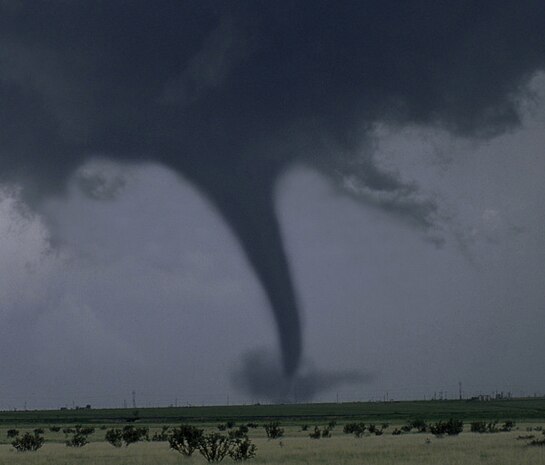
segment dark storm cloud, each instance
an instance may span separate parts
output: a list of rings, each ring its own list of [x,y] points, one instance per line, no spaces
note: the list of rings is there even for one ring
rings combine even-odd
[[[294,374],[301,355],[300,323],[295,294],[273,204],[275,181],[295,161],[307,163],[336,178],[352,193],[426,228],[433,226],[436,205],[419,198],[417,189],[376,166],[368,137],[376,123],[437,125],[464,136],[481,137],[496,134],[518,123],[516,93],[545,62],[545,4],[540,1],[435,1],[303,2],[109,1],[75,2],[53,1],[43,2],[0,2],[0,182],[23,184],[26,201],[38,204],[43,197],[63,190],[70,175],[89,157],[100,156],[122,161],[156,161],[175,170],[200,188],[226,219],[240,241],[271,302],[281,339],[284,371]],[[95,179],[87,186],[93,192],[102,181]]]

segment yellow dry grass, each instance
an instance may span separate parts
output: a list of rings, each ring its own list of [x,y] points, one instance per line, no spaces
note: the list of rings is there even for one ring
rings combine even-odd
[[[516,431],[510,433],[484,434],[463,433],[456,437],[447,437],[440,439],[424,434],[370,436],[359,439],[343,434],[337,429],[332,438],[313,440],[303,433],[287,427],[286,436],[280,440],[268,440],[262,437],[261,431],[257,430],[253,436],[257,449],[257,457],[248,464],[285,465],[322,464],[349,465],[545,465],[545,447],[526,447],[526,441],[517,440],[517,436],[524,433]],[[39,451],[32,453],[17,453],[8,445],[0,445],[0,465],[172,465],[176,464],[201,465],[207,463],[197,452],[193,458],[183,457],[168,448],[168,443],[147,442],[117,449],[104,442],[94,442],[80,449],[69,448],[60,443],[48,443]],[[223,463],[234,463],[227,457]]]

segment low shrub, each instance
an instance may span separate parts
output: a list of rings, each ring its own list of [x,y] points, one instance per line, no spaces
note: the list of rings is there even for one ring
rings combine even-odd
[[[408,421],[408,426],[410,426],[411,430],[416,429],[419,433],[423,433],[427,432],[428,428],[428,426],[426,422],[422,419],[416,419],[409,422]]]
[[[497,420],[489,422],[479,421],[475,421],[470,424],[470,431],[477,433],[491,433],[508,432],[512,430],[515,425],[513,421],[509,420],[504,422],[504,424],[500,427],[497,426],[498,422]]]
[[[10,438],[14,438],[18,436],[19,434],[19,430],[11,428],[13,429],[7,429],[7,437]]]
[[[79,433],[75,433],[72,437],[72,438],[66,441],[66,446],[71,447],[82,447],[88,443],[87,435],[86,435]]]
[[[243,439],[237,439],[232,442],[231,447],[228,453],[231,458],[235,461],[244,461],[255,457],[256,453],[256,447],[247,436]]]
[[[247,437],[248,429],[247,427],[242,425],[239,428],[231,430],[228,433],[229,438],[234,440],[235,439],[242,439],[246,437]]]
[[[17,436],[11,444],[18,452],[22,452],[35,451],[42,447],[45,441],[43,435],[36,433],[32,434],[27,432],[21,437]]]
[[[198,450],[208,462],[221,462],[230,452],[232,448],[232,441],[226,436],[216,433],[212,433],[201,436],[198,445]]]
[[[357,438],[361,438],[366,430],[366,425],[363,423],[349,423],[344,426],[343,431],[344,433],[349,434],[354,434]]]
[[[463,420],[456,420],[451,418],[446,422],[440,421],[434,424],[429,424],[429,431],[437,437],[440,437],[446,434],[451,436],[453,435],[457,435],[463,431]]]
[[[470,431],[472,432],[479,433],[483,433],[487,432],[487,423],[483,421],[475,421],[470,423]]]
[[[49,429],[50,432],[59,432],[61,430],[60,426],[50,426]]]
[[[545,446],[545,432],[543,432],[544,437],[541,439],[533,439],[529,444],[528,442],[528,446],[541,446],[541,447]]]
[[[150,441],[160,442],[164,442],[168,441],[168,430],[171,428],[167,425],[163,425],[161,431],[159,432],[155,432],[152,437]]]
[[[168,436],[168,441],[171,448],[186,456],[191,456],[196,449],[198,449],[200,442],[203,436],[203,430],[190,425],[182,425],[178,428],[174,428]]]
[[[105,440],[115,447],[121,447],[123,442],[123,434],[121,430],[119,429],[111,429],[106,432],[105,436]]]
[[[321,431],[319,427],[317,426],[315,426],[313,432],[309,434],[309,437],[313,439],[320,439],[321,437]]]
[[[88,436],[94,433],[95,429],[91,427],[83,427],[80,425],[76,425],[73,436],[65,442],[68,447],[82,447],[89,443]]]
[[[134,443],[148,439],[149,427],[136,427],[132,425],[128,425],[123,428],[122,433],[122,439],[126,446],[128,446],[133,443]]]
[[[278,422],[271,422],[264,426],[265,431],[268,438],[271,439],[276,439],[282,437],[284,433],[284,429],[280,427]]]

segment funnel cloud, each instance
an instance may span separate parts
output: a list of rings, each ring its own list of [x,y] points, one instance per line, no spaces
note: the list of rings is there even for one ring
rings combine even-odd
[[[417,186],[405,183],[397,174],[384,170],[374,159],[372,133],[377,124],[435,126],[468,138],[486,138],[503,132],[519,124],[518,97],[527,82],[545,66],[545,5],[542,1],[416,2],[383,1],[249,2],[183,1],[47,1],[40,5],[8,0],[0,3],[0,183],[18,187],[25,202],[38,211],[46,198],[64,193],[69,177],[88,160],[99,157],[121,162],[153,162],[168,167],[195,185],[224,218],[240,243],[269,300],[280,339],[283,372],[289,378],[296,374],[302,355],[301,321],[297,298],[275,208],[276,180],[294,163],[308,164],[334,179],[348,193],[404,219],[425,231],[437,229],[438,207],[431,199],[422,199]],[[87,187],[92,194],[108,198],[110,191]]]

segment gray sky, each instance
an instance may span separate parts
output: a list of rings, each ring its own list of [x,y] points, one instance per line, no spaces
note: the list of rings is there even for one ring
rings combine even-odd
[[[456,388],[459,380],[469,392],[500,390],[530,393],[542,392],[545,379],[543,364],[545,218],[542,210],[545,133],[544,78],[533,81],[540,95],[520,129],[477,145],[427,128],[381,128],[377,132],[378,158],[389,168],[398,170],[403,178],[417,181],[426,195],[434,195],[449,219],[444,224],[445,245],[437,247],[425,234],[390,215],[339,193],[336,187],[318,173],[301,165],[293,168],[279,183],[277,204],[303,310],[304,369],[327,372],[354,371],[371,374],[371,381],[345,384],[320,393],[315,400],[354,399],[381,398],[387,390],[392,398],[421,396]],[[232,373],[245,353],[258,349],[277,352],[273,323],[262,291],[230,231],[197,191],[170,171],[157,166],[122,166],[95,160],[72,177],[68,195],[47,201],[47,222],[35,216],[22,216],[9,197],[0,204],[2,325],[1,330],[2,407],[50,407],[76,402],[120,406],[134,388],[141,403],[218,403],[259,401],[232,385]],[[90,198],[82,188],[82,178],[99,174],[112,186],[120,185],[112,199]]]
[[[0,146],[0,183],[5,189],[0,205],[0,371],[0,408],[49,407],[76,404],[120,406],[136,391],[138,405],[252,402],[296,396],[321,401],[393,398],[421,398],[443,390],[454,396],[460,380],[467,394],[497,390],[524,393],[545,392],[544,339],[545,218],[544,213],[545,80],[541,36],[537,3],[528,2],[509,18],[510,8],[460,11],[454,2],[446,16],[433,6],[393,12],[378,4],[368,13],[339,7],[332,16],[329,2],[320,2],[313,16],[301,6],[268,10],[187,6],[187,12],[166,1],[151,15],[145,2],[136,2],[126,24],[111,26],[118,7],[106,3],[89,13],[84,6],[52,2],[38,13],[17,2],[3,2],[0,68],[2,139]],[[53,16],[60,27],[42,30],[36,25]],[[188,14],[197,16],[181,31],[177,26]],[[150,18],[134,42],[141,18]],[[369,15],[377,22],[360,28]]]

